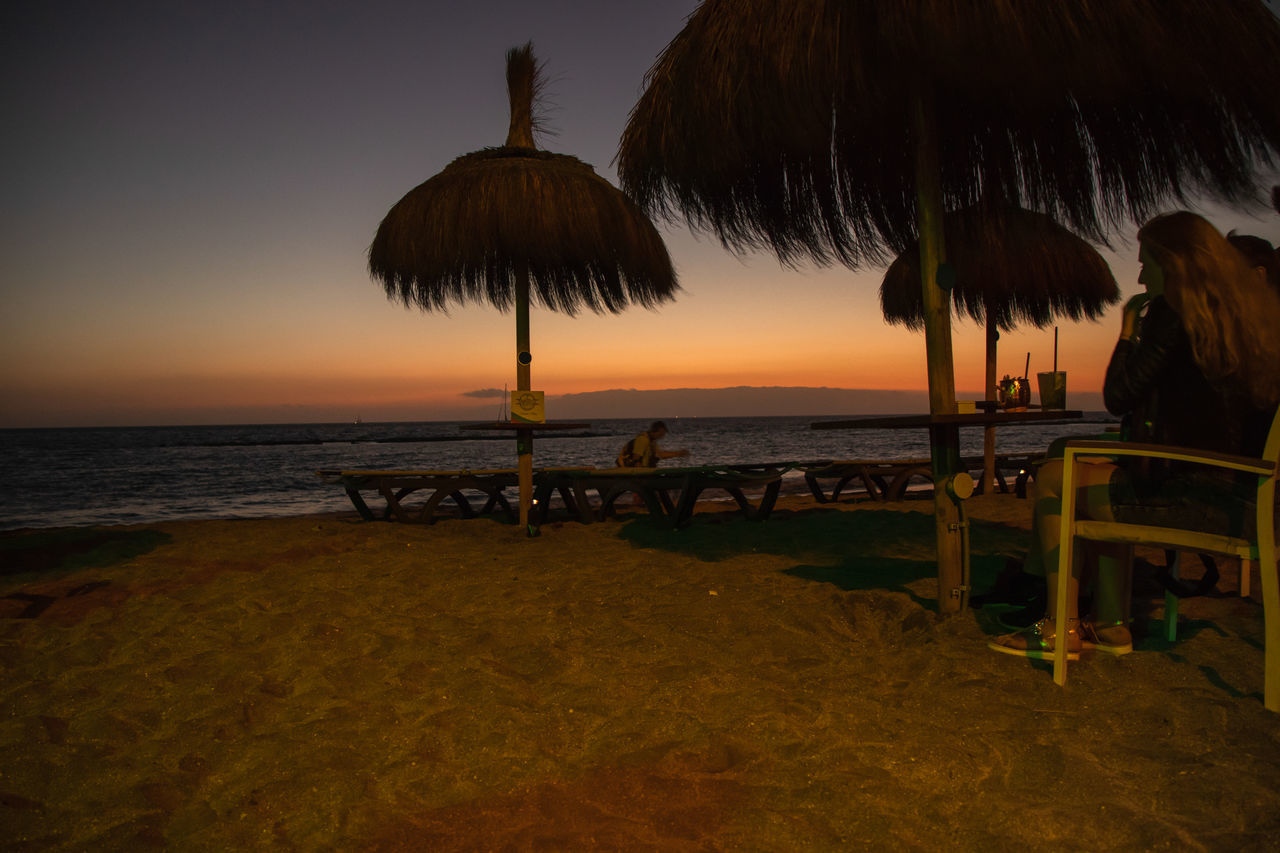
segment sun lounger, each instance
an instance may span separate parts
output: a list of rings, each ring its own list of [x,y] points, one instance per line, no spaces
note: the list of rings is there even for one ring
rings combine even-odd
[[[899,462],[872,460],[822,460],[800,464],[806,483],[815,499],[821,503],[836,502],[849,484],[855,482],[860,484],[866,496],[875,500],[884,500],[889,487],[889,482],[900,470]],[[832,479],[837,480],[828,495],[821,481]]]
[[[859,483],[867,497],[876,500],[898,501],[904,499],[913,480],[922,480],[931,484],[933,480],[931,460],[927,457],[892,460],[825,460],[797,464],[804,472],[806,483],[816,500],[823,503],[837,501],[849,483]],[[996,455],[996,485],[1000,492],[1009,493],[1010,487],[1007,477],[1013,472],[1017,472],[1015,486],[1019,497],[1025,496],[1025,483],[1030,474],[1030,461],[1042,455],[1038,453],[1016,453]],[[980,455],[961,459],[965,468],[975,473],[975,480],[980,483],[983,459]],[[836,480],[829,494],[821,481]]]
[[[1015,473],[1015,491],[1019,497],[1026,497],[1026,481],[1032,474],[1031,461],[1040,457],[1042,453],[1018,453],[1014,454],[996,454],[995,459],[995,485],[1000,493],[1010,493],[1008,476]],[[905,499],[911,481],[916,478],[932,483],[933,479],[931,460],[927,459],[902,460],[900,470],[894,475],[885,494],[885,500],[895,501]],[[984,460],[982,456],[962,457],[962,466],[971,473],[980,493],[982,489],[982,475]]]
[[[516,514],[505,492],[518,487],[518,470],[512,469],[434,471],[430,470],[346,470],[326,469],[315,472],[320,476],[343,487],[361,517],[369,521],[381,519],[412,523],[432,524],[437,519],[441,502],[451,499],[464,519],[500,511],[511,521],[515,521]],[[540,520],[545,520],[550,497],[556,491],[559,472],[590,469],[541,468],[534,471],[535,501],[539,502]],[[382,497],[386,505],[380,516],[371,509],[362,492],[375,492]],[[479,492],[486,498],[478,511],[467,496],[467,492]],[[405,502],[410,496],[423,491],[431,493],[423,503],[414,505]],[[568,504],[573,497],[561,490]]]
[[[752,519],[765,519],[772,512],[780,488],[782,475],[791,467],[785,464],[761,464],[665,468],[621,468],[568,472],[565,476],[572,480],[580,520],[586,523],[604,518],[614,513],[617,500],[627,493],[639,495],[652,515],[676,528],[690,523],[698,498],[707,490],[722,490],[732,497],[743,514]],[[598,507],[594,507],[588,494],[593,490],[597,493]],[[755,505],[747,493],[762,490]]]

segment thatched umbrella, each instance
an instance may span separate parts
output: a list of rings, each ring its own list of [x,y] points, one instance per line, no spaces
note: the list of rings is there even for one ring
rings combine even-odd
[[[1026,323],[1041,329],[1057,319],[1094,320],[1119,299],[1120,291],[1107,262],[1092,245],[1046,215],[1014,206],[987,204],[943,215],[942,226],[949,268],[955,272],[951,295],[954,310],[986,325],[985,393],[987,401],[995,400],[997,341],[1000,333]],[[917,247],[913,243],[888,268],[879,290],[885,319],[918,330],[925,328]],[[983,488],[990,490],[994,476],[994,426],[985,427]]]
[[[504,312],[514,306],[516,319],[517,390],[530,391],[529,301],[573,315],[582,305],[598,312],[619,312],[631,303],[651,307],[672,297],[679,286],[664,242],[648,217],[616,188],[575,157],[538,150],[532,135],[537,122],[533,111],[542,77],[530,43],[507,53],[507,78],[511,107],[510,131],[505,146],[480,150],[455,159],[444,170],[407,193],[382,220],[369,251],[369,270],[391,298],[428,311],[445,309],[453,302],[488,301]],[[527,529],[532,477],[532,429],[517,430],[520,474],[520,524]]]
[[[935,277],[943,254],[941,211],[969,206],[991,191],[1021,206],[1043,211],[1092,240],[1128,219],[1141,220],[1171,201],[1202,193],[1235,202],[1256,193],[1259,161],[1268,166],[1280,151],[1280,26],[1260,0],[1110,0],[1104,3],[1028,0],[960,4],[951,0],[704,0],[655,63],[622,137],[618,165],[624,188],[653,213],[681,213],[693,226],[712,228],[732,250],[772,249],[782,261],[841,262],[851,267],[887,261],[918,236],[931,412],[955,411],[949,308]],[[939,593],[944,611],[961,608],[958,508],[938,489]],[[950,429],[934,429],[934,478],[948,477],[958,464],[958,443]]]

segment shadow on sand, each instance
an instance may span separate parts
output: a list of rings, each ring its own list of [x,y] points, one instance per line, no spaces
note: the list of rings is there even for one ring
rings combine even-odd
[[[674,531],[639,517],[623,526],[620,536],[636,546],[671,551],[709,561],[719,561],[754,552],[794,558],[798,563],[784,571],[794,576],[833,585],[845,591],[875,589],[904,592],[924,608],[937,610],[936,600],[919,597],[906,584],[936,575],[933,513],[867,509],[850,512],[814,509],[776,512],[766,521],[751,521],[731,513],[703,514],[690,526]],[[989,587],[1009,556],[1022,554],[1026,547],[1026,531],[1006,525],[972,519],[971,526],[971,585],[978,589]]]
[[[28,581],[90,568],[108,567],[137,557],[171,541],[171,535],[153,530],[107,530],[92,528],[71,528],[67,529],[10,532],[0,535],[0,577],[7,581]]]

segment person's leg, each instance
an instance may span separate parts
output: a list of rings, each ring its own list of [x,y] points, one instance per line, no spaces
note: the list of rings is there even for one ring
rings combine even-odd
[[[1028,555],[1028,565],[1033,565],[1045,576],[1047,588],[1047,613],[1055,612],[1057,601],[1057,571],[1059,556],[1062,490],[1062,462],[1055,459],[1041,467],[1036,483],[1037,495],[1033,516],[1032,549]],[[1075,471],[1077,518],[1113,520],[1110,502],[1110,482],[1116,467],[1109,463],[1077,462]],[[1081,575],[1086,569],[1085,551],[1078,548],[1069,585],[1068,617],[1078,618],[1078,598]],[[1114,581],[1114,573],[1109,571],[1107,583]]]
[[[1056,613],[1062,490],[1062,460],[1051,460],[1041,466],[1036,475],[1036,500],[1033,511],[1032,541],[1026,564],[1029,571],[1043,573],[1046,581],[1047,613]],[[1111,520],[1110,483],[1116,467],[1109,463],[1077,462],[1075,470],[1077,517]],[[1052,648],[1052,643],[1057,631],[1050,618],[1046,618],[1026,631],[1001,637],[989,644],[994,650],[1033,657],[1046,655]],[[1074,631],[1074,625],[1078,620],[1078,602],[1081,574],[1086,564],[1083,549],[1077,549],[1068,588],[1068,632]],[[1108,570],[1107,584],[1113,583],[1115,572]],[[1078,640],[1078,636],[1071,636],[1072,647]]]
[[[1069,584],[1068,614],[1074,619],[1078,614],[1078,598],[1081,585],[1091,577],[1093,581],[1093,603],[1090,618],[1081,623],[1082,647],[1118,655],[1132,651],[1132,640],[1128,625],[1131,606],[1132,546],[1117,543],[1079,542],[1073,559],[1073,576]],[[1080,463],[1076,469],[1078,518],[1105,521],[1115,521],[1112,505],[1112,485],[1126,474],[1111,463]],[[1061,528],[1054,526],[1051,534],[1042,531],[1043,558],[1051,569],[1047,573],[1049,613],[1055,612],[1057,583],[1057,543]]]
[[[1131,607],[1132,569],[1133,546],[1114,543],[1090,542],[1097,571],[1091,617],[1080,624],[1082,644],[1084,648],[1116,655],[1127,654],[1133,650],[1131,632],[1129,626]]]
[[[1116,543],[1092,543],[1096,555],[1097,577],[1095,585],[1093,606],[1091,616],[1099,624],[1127,624],[1129,620],[1133,546]]]
[[[1043,577],[1045,573],[1044,551],[1042,529],[1056,541],[1058,520],[1060,516],[1062,481],[1062,459],[1056,458],[1041,464],[1037,470],[1034,486],[1033,518],[1030,544],[1024,564],[1024,570],[1029,574]]]
[[[1039,608],[1044,602],[1044,566],[1037,523],[1032,523],[1030,547],[1022,559],[1009,558],[1003,571],[997,576],[994,587],[987,592],[969,597],[971,606],[981,607],[989,603],[1025,604]],[[1045,498],[1051,517],[1057,518],[1060,502],[1062,447],[1066,439],[1060,439],[1051,444],[1044,458],[1033,464],[1036,470],[1030,491],[1033,510],[1037,519],[1042,511],[1038,501]]]

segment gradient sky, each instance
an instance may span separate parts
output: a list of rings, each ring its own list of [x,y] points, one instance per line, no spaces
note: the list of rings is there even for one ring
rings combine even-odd
[[[383,215],[403,194],[463,153],[504,142],[508,123],[503,54],[529,39],[549,70],[552,136],[540,141],[546,149],[579,156],[612,182],[618,139],[650,65],[696,5],[695,0],[474,2],[105,2],[8,0],[0,11],[4,131],[0,159],[0,426],[100,425],[449,419],[477,403],[465,392],[514,384],[514,319],[484,304],[427,315],[389,302],[366,272],[366,250]],[[882,270],[784,269],[770,256],[735,257],[678,224],[663,227],[684,291],[657,311],[571,317],[533,310],[533,385],[551,395],[603,389],[780,385],[922,389],[926,384],[923,335],[883,323],[877,301]],[[1119,326],[1118,306],[1102,322],[1061,325],[1058,359],[1073,390],[1097,390]],[[1000,372],[1050,369],[1053,329],[1004,335]],[[954,323],[956,383],[962,394],[982,385],[983,335],[977,324]],[[1235,228],[1280,242],[1280,218],[1267,209],[1240,213],[1211,207],[1202,210],[1223,232]],[[1136,246],[1119,241],[1109,259],[1125,296],[1136,292]]]

